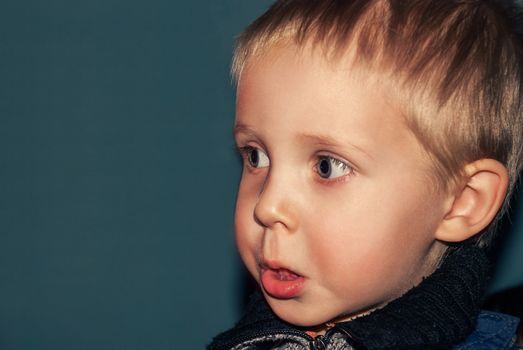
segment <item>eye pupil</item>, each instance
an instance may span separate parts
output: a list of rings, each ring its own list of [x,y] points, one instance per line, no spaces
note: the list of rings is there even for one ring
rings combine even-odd
[[[258,151],[254,149],[250,152],[249,153],[249,161],[251,165],[255,167],[258,166],[259,160],[259,158]]]
[[[330,176],[331,172],[331,165],[329,160],[325,158],[321,158],[318,165],[318,171],[320,176],[326,178],[327,178]]]

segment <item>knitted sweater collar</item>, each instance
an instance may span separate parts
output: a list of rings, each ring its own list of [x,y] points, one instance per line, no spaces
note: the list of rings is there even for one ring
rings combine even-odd
[[[489,262],[484,252],[477,247],[465,245],[458,248],[451,248],[440,267],[431,275],[401,297],[391,302],[384,307],[369,314],[350,321],[339,323],[327,333],[341,333],[349,338],[349,342],[356,349],[447,349],[463,339],[473,330],[485,288],[489,270]],[[262,335],[277,334],[301,335],[308,337],[303,331],[278,319],[272,312],[260,294],[256,293],[248,307],[246,315],[233,329],[216,337],[208,349],[229,349],[240,343]]]

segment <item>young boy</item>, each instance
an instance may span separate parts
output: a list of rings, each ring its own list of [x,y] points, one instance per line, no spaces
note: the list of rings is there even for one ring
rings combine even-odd
[[[517,320],[501,314],[479,312],[489,267],[483,250],[493,239],[497,219],[503,214],[521,168],[522,134],[522,48],[508,22],[514,10],[493,0],[283,0],[277,2],[242,34],[234,58],[233,73],[237,81],[237,110],[234,135],[245,162],[237,201],[235,224],[237,247],[247,268],[261,288],[261,294],[254,297],[245,317],[231,330],[215,338],[209,349],[513,349]]]

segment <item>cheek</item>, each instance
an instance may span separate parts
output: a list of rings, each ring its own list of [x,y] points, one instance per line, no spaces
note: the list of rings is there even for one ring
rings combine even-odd
[[[318,273],[324,275],[345,276],[352,286],[377,283],[384,284],[383,279],[396,280],[407,280],[413,275],[412,266],[418,266],[427,254],[437,225],[437,213],[425,200],[418,197],[404,198],[401,202],[394,196],[354,196],[346,197],[342,202],[335,202],[335,208],[322,208],[308,216],[307,230],[309,254],[314,266],[318,267]],[[380,198],[380,201],[371,201],[367,198]],[[339,278],[329,282],[336,284]],[[380,276],[375,281],[371,276]]]
[[[243,262],[251,274],[256,278],[256,268],[255,251],[256,253],[258,243],[256,239],[258,225],[254,221],[253,213],[255,205],[255,198],[251,192],[249,186],[248,188],[242,179],[238,193],[235,212],[235,238],[238,251]]]
[[[256,185],[250,181],[246,181],[243,176],[238,191],[235,210],[235,224],[237,240],[248,234],[250,230],[255,223],[254,218],[254,211],[256,204],[257,198]]]

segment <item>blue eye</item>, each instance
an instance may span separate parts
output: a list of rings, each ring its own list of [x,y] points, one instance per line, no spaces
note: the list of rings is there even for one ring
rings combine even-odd
[[[321,178],[328,179],[332,179],[341,177],[348,174],[353,170],[351,166],[342,161],[332,157],[326,156],[320,156],[316,165],[316,170],[318,174]]]
[[[256,168],[263,168],[268,167],[270,162],[267,154],[258,148],[247,146],[240,149],[243,154],[245,159],[251,167]]]

